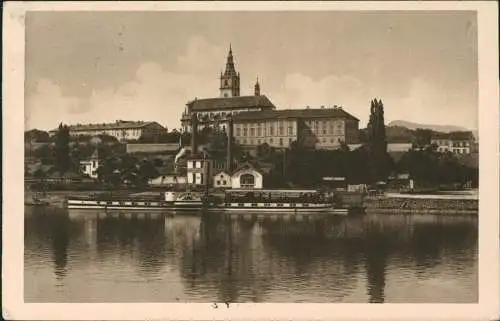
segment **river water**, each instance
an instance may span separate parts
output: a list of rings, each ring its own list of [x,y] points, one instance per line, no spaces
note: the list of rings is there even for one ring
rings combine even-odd
[[[217,215],[209,217],[185,216],[167,217],[163,215],[104,215],[93,212],[74,214],[55,209],[27,207],[25,215],[24,294],[26,302],[298,302],[325,303],[347,302],[360,303],[371,302],[382,303],[471,303],[478,301],[478,233],[477,216],[394,215],[370,215],[343,217],[306,217],[269,219],[233,218]]]

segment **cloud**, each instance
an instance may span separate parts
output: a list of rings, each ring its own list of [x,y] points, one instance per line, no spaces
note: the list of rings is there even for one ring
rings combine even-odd
[[[342,106],[351,113],[362,120],[368,117],[367,113],[370,100],[369,94],[364,84],[359,80],[350,76],[342,76],[330,75],[319,80],[315,80],[308,76],[298,73],[293,73],[286,76],[277,92],[271,97],[272,101],[280,108],[285,109],[299,109],[308,106],[312,108],[319,108],[320,106],[331,107],[334,105]]]
[[[189,40],[184,53],[176,59],[178,64],[167,70],[158,62],[145,62],[139,66],[133,80],[95,91],[88,97],[67,97],[60,85],[49,79],[39,80],[33,93],[28,93],[26,104],[26,128],[53,129],[61,121],[69,124],[114,121],[118,119],[129,120],[154,120],[171,129],[180,127],[180,118],[187,102],[195,98],[218,97],[218,68],[223,67],[227,49],[210,44],[202,37],[194,37]],[[477,128],[477,84],[471,83],[464,87],[446,91],[426,78],[415,78],[408,83],[406,93],[396,95],[393,89],[383,83],[370,84],[365,80],[346,75],[330,75],[316,80],[303,73],[291,73],[273,83],[266,83],[263,90],[279,109],[297,108],[341,105],[349,112],[361,120],[360,126],[365,126],[368,118],[370,101],[374,98],[380,98],[384,101],[386,122],[399,119],[430,124],[467,124],[471,128]]]
[[[426,124],[449,125],[456,125],[465,126],[471,129],[477,129],[478,125],[478,112],[477,83],[472,82],[459,88],[451,89],[445,89],[438,85],[426,79],[420,78],[415,78],[410,82],[407,95],[401,98],[397,97],[392,97],[387,93],[388,99],[384,99],[386,119],[393,120],[408,120],[414,122]]]
[[[100,90],[93,90],[89,97],[67,97],[62,94],[62,88],[57,84],[49,79],[44,79],[39,82],[34,93],[30,94],[26,106],[26,128],[52,129],[61,121],[69,124],[82,123],[109,122],[119,119],[128,120],[154,120],[171,129],[180,127],[180,118],[187,102],[197,97],[216,97],[218,93],[218,85],[217,72],[214,76],[214,64],[220,65],[219,61],[225,56],[224,50],[210,44],[200,37],[194,37],[188,43],[185,54],[179,57],[177,65],[171,70],[165,70],[158,62],[146,62],[140,65],[136,72],[135,79],[118,85]]]
[[[378,85],[376,89],[351,76],[338,76],[332,75],[316,80],[308,76],[298,73],[286,75],[282,85],[270,98],[281,109],[296,109],[306,107],[317,108],[323,105],[326,106],[339,105],[355,116],[360,119],[360,126],[365,126],[369,116],[370,101],[375,98],[383,99],[386,124],[392,120],[406,120],[426,124],[450,125],[461,124],[473,129],[477,128],[477,108],[471,108],[478,105],[477,98],[477,83],[470,83],[463,87],[452,90],[446,90],[423,78],[415,78],[407,84],[407,93],[401,96],[394,93],[390,87]]]
[[[82,110],[82,101],[75,97],[70,97],[64,96],[60,87],[60,86],[48,79],[40,79],[37,83],[35,92],[27,98],[25,116],[25,128],[35,128],[52,129],[60,122],[65,120],[68,115],[77,113]]]
[[[177,62],[177,67],[179,71],[191,74],[210,74],[213,78],[214,65],[223,67],[225,62],[223,59],[225,59],[227,53],[225,49],[212,45],[206,41],[205,37],[197,36],[193,36],[188,43],[186,53],[183,55],[178,57]]]

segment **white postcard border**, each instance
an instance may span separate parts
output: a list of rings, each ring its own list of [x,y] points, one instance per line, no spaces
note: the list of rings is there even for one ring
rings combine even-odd
[[[482,2],[402,2],[354,2],[201,2],[80,2],[76,3],[60,2],[4,2],[3,57],[3,238],[2,274],[3,314],[5,319],[40,320],[86,320],[191,319],[229,319],[234,320],[253,319],[366,319],[398,320],[407,319],[494,319],[499,317],[499,207],[498,162],[499,148],[498,25],[497,6],[495,2],[486,1]],[[473,10],[478,12],[479,102],[480,172],[479,267],[479,304],[473,304],[233,304],[228,308],[223,304],[214,309],[213,303],[199,304],[176,303],[160,304],[147,303],[111,304],[104,303],[96,304],[25,304],[23,297],[23,248],[24,244],[23,233],[23,175],[24,87],[24,13],[28,10],[91,11],[183,10],[187,11],[284,10]]]

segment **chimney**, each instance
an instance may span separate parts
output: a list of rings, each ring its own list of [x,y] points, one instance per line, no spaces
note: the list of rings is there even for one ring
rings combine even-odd
[[[196,113],[192,113],[191,122],[191,128],[192,126],[191,135],[191,148],[192,152],[190,153],[195,154],[197,151],[197,141],[196,143],[197,130],[198,122],[197,115]]]
[[[233,157],[232,153],[233,137],[233,120],[231,116],[229,116],[228,119],[228,129],[227,134],[228,138],[227,143],[227,168],[228,174],[231,174],[233,162],[232,156]]]

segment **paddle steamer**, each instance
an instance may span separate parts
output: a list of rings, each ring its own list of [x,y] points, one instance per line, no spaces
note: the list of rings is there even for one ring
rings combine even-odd
[[[171,191],[164,192],[163,196],[146,200],[142,199],[106,198],[101,197],[77,198],[68,199],[67,203],[68,209],[75,209],[122,210],[135,211],[139,210],[154,211],[177,211],[182,210],[212,212],[238,212],[279,214],[302,213],[324,213],[347,214],[349,210],[337,196],[334,192],[328,192],[316,190],[238,189],[230,189],[220,193],[179,192]]]

